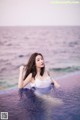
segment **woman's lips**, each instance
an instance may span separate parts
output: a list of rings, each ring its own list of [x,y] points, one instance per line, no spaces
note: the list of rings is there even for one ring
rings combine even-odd
[[[44,63],[42,63],[41,66],[44,66]]]

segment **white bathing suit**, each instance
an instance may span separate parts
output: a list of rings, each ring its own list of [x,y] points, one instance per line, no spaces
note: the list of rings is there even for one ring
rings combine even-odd
[[[35,79],[34,83],[30,83],[30,86],[33,87],[42,88],[49,87],[52,81],[49,75],[45,80],[41,80],[37,78]]]
[[[34,83],[30,83],[31,88],[34,87],[35,87],[36,91],[43,94],[49,93],[51,89],[51,85],[52,81],[49,75],[45,80],[41,80],[37,78],[36,78]]]

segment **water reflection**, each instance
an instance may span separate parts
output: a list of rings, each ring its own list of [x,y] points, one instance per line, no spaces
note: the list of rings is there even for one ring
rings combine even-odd
[[[80,120],[80,87],[76,87],[71,90],[67,90],[67,92],[65,89],[61,89],[52,91],[50,99],[49,97],[43,97],[37,96],[30,90],[26,88],[18,90],[9,90],[8,92],[1,94],[0,95],[0,112],[5,111],[9,113],[9,120],[65,120]]]
[[[29,118],[32,120],[52,120],[53,114],[53,110],[56,108],[54,107],[58,107],[62,105],[63,103],[63,101],[62,100],[58,98],[54,98],[48,95],[49,96],[43,95],[44,96],[39,95],[35,95],[33,92],[33,91],[26,89],[20,89],[19,91],[20,99],[21,103],[20,101],[20,105],[24,111],[25,109],[26,111],[29,115]],[[27,113],[25,117],[26,119],[27,115]]]

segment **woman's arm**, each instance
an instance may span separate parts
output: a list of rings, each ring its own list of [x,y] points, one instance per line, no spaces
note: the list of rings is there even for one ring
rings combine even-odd
[[[29,74],[25,80],[23,80],[23,78],[24,66],[20,66],[20,70],[18,83],[18,88],[24,88],[29,82],[30,84],[30,82],[32,78],[32,73]]]
[[[52,83],[54,83],[54,85],[57,89],[58,87],[59,89],[60,85],[57,81],[53,80],[52,79]]]
[[[56,88],[59,88],[60,87],[59,83],[52,78],[51,77],[52,81],[52,82]],[[50,77],[50,72],[49,71],[47,72]]]

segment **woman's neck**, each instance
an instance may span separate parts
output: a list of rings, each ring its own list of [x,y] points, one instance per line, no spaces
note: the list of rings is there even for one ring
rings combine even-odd
[[[37,68],[37,75],[40,75],[41,69],[42,68]]]

